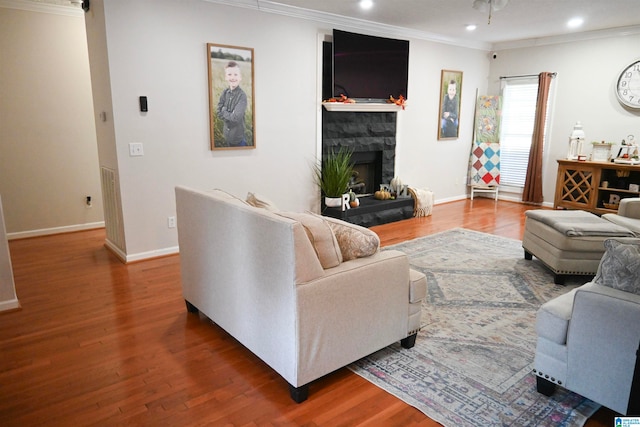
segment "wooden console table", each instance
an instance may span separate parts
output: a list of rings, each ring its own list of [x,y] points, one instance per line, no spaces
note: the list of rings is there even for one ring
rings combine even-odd
[[[597,214],[614,213],[618,210],[615,201],[623,198],[640,196],[640,189],[633,186],[640,186],[640,165],[617,164],[610,162],[582,162],[571,160],[558,160],[558,170],[554,205],[555,209],[579,209],[589,211]]]

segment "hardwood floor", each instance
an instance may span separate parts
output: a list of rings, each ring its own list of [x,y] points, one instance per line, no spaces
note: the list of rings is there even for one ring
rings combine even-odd
[[[217,425],[224,426],[439,426],[420,412],[344,368],[313,383],[308,401],[296,405],[290,398],[285,381],[231,337],[204,317],[188,314],[181,296],[178,255],[124,265],[104,248],[104,229],[90,231],[11,241],[10,246],[17,292],[22,309],[0,314],[0,424],[4,426],[53,425],[57,426],[114,425],[155,426]],[[433,216],[402,221],[373,228],[387,245],[457,227],[461,227],[517,239],[521,238],[524,224],[523,213],[530,206],[481,198],[434,206]],[[613,413],[602,409],[587,425],[592,427],[613,425]]]

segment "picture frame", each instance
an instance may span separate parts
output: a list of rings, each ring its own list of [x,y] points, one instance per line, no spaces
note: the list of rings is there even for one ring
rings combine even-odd
[[[252,149],[256,148],[254,85],[254,62],[255,58],[253,48],[211,43],[207,43],[208,84],[209,98],[210,150],[247,149]]]
[[[458,139],[459,135],[460,114],[463,73],[462,71],[446,70],[442,69],[441,73],[440,96],[439,101],[440,105],[439,109],[438,128],[438,140]]]
[[[612,144],[606,143],[593,143],[592,151],[591,160],[595,162],[607,162],[610,160]]]

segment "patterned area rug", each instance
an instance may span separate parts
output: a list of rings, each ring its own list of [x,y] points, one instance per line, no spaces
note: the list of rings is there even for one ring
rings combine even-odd
[[[524,260],[522,242],[463,229],[455,229],[389,247],[407,253],[413,268],[426,274],[428,282],[428,295],[422,310],[422,328],[414,348],[406,350],[397,343],[352,364],[350,369],[447,427],[474,426],[581,426],[600,407],[593,402],[559,387],[551,398],[537,393],[532,369],[536,342],[535,323],[536,311],[542,303],[586,282],[584,278],[567,279],[567,286],[554,286],[552,274],[535,259],[531,261]]]

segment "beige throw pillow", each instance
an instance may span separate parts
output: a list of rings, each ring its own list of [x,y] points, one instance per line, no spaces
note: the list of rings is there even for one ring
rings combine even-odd
[[[379,251],[380,247],[380,240],[378,235],[374,232],[364,227],[334,218],[328,217],[322,217],[329,223],[335,235],[342,254],[343,261],[370,256]]]
[[[300,222],[303,226],[314,248],[323,268],[326,269],[338,266],[342,261],[342,254],[334,233],[328,223],[321,217],[312,214],[287,212],[278,212],[278,215]]]

